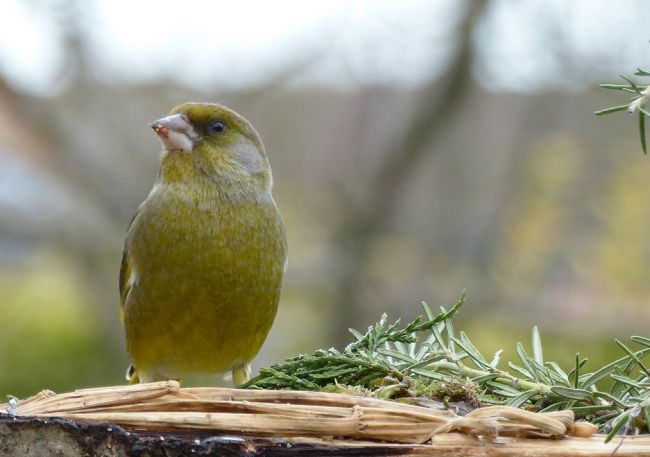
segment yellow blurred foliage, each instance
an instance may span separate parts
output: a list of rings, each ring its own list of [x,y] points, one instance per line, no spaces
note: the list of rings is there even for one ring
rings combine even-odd
[[[604,195],[598,202],[595,213],[602,227],[601,233],[594,245],[593,253],[585,262],[584,266],[587,273],[599,278],[608,295],[639,300],[646,298],[650,292],[650,253],[648,242],[650,231],[650,187],[648,182],[647,157],[636,155],[621,163],[605,187]]]
[[[510,213],[503,222],[502,241],[496,258],[500,260],[495,270],[500,283],[506,288],[525,288],[533,284],[538,284],[545,271],[552,265],[552,257],[561,251],[561,246],[566,240],[567,219],[570,215],[569,198],[580,172],[582,159],[579,148],[571,136],[558,136],[546,140],[536,147],[522,168],[521,178],[524,182],[518,188],[522,190],[521,194],[514,197]]]
[[[114,370],[115,361],[121,358],[121,348],[107,346],[105,335],[97,331],[101,326],[88,303],[92,299],[83,293],[85,288],[79,277],[77,267],[59,253],[45,251],[15,267],[4,269],[0,275],[0,295],[2,299],[0,310],[0,320],[3,324],[0,333],[0,366],[4,368],[0,373],[0,395],[10,394],[20,396],[30,395],[44,388],[63,390],[112,381],[120,383],[120,370]]]

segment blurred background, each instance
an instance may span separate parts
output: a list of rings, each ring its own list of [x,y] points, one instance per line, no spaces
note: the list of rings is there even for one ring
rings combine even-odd
[[[188,100],[222,102],[246,116],[262,135],[273,167],[276,199],[288,228],[290,262],[277,321],[255,365],[267,365],[290,355],[348,343],[347,327],[364,328],[384,313],[409,320],[421,311],[419,303],[450,306],[465,288],[469,297],[456,322],[488,356],[501,347],[510,355],[517,339],[527,343],[531,325],[540,325],[547,356],[570,368],[576,351],[591,358],[590,367],[618,354],[611,339],[646,333],[650,319],[650,160],[640,153],[636,118],[620,114],[597,119],[592,111],[625,102],[625,97],[596,87],[649,64],[650,3],[644,1],[552,0],[252,1],[4,0],[0,22],[0,394],[28,395],[44,388],[59,390],[122,383],[127,362],[118,313],[117,278],[125,232],[136,207],[146,197],[157,172],[160,144],[147,125],[177,104]]]

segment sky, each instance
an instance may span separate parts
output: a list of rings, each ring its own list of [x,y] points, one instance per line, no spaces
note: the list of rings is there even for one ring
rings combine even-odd
[[[63,50],[65,24],[75,24],[83,33],[83,43],[97,77],[108,81],[145,82],[164,76],[191,85],[252,86],[295,65],[298,82],[337,85],[367,83],[418,84],[442,68],[453,43],[448,37],[455,25],[461,0],[355,0],[277,0],[273,1],[139,0],[4,0],[0,24],[0,70],[17,89],[44,95],[64,88],[66,61]],[[567,77],[573,59],[591,63],[595,73],[617,65],[620,72],[628,72],[650,60],[650,2],[627,0],[612,2],[605,0],[495,0],[475,38],[480,53],[475,76],[483,86],[499,90],[529,91],[555,85],[570,87],[591,78],[589,74],[579,74],[574,81]]]
[[[161,77],[207,91],[217,86],[226,90],[254,86],[278,75],[287,76],[291,83],[344,87],[366,84],[414,85],[426,81],[442,69],[455,41],[450,39],[465,4],[459,0],[240,0],[3,0],[0,18],[0,75],[19,91],[48,96],[69,87],[68,63],[64,43],[71,38],[68,30],[79,30],[88,66],[95,77],[109,84],[154,82]],[[474,38],[477,51],[474,73],[476,81],[488,90],[530,92],[557,88],[579,90],[615,80],[617,73],[631,74],[637,66],[650,67],[650,0],[493,0]],[[17,183],[25,181],[23,168],[4,165],[12,173],[0,180],[0,203],[13,202],[18,194],[28,199],[31,194],[13,192]]]

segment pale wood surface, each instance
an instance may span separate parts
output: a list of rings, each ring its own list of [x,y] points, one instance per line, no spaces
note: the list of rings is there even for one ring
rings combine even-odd
[[[625,437],[621,445],[621,436],[605,445],[603,435],[594,435],[595,428],[589,424],[574,424],[571,411],[542,414],[512,408],[496,407],[480,408],[463,417],[450,412],[376,399],[317,392],[248,390],[216,388],[181,388],[176,381],[80,390],[59,395],[46,391],[15,403],[0,405],[0,423],[0,456],[107,456],[210,455],[380,455],[507,456],[611,456],[616,449],[619,456],[650,456],[650,436]]]

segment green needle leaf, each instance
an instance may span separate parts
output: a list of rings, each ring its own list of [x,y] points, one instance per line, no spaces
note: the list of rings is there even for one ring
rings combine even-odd
[[[509,400],[506,404],[509,406],[517,408],[519,407],[528,401],[534,396],[539,393],[535,389],[522,392],[517,396]]]
[[[624,91],[634,93],[636,94],[636,91],[633,90],[630,85],[616,84],[600,84],[599,87],[606,89]]]
[[[569,375],[556,363],[554,362],[546,362],[546,365],[551,368],[556,375],[557,377],[556,379],[560,380],[560,381],[568,386],[570,385]]]
[[[489,368],[490,365],[488,363],[478,350],[471,342],[465,333],[466,332],[461,331],[459,335],[461,339],[453,338],[454,341],[480,368]]]
[[[560,386],[555,386],[550,389],[553,393],[561,397],[574,400],[589,400],[593,401],[595,399],[592,393],[586,390],[580,389],[576,389]]]
[[[401,360],[410,364],[414,364],[418,361],[407,354],[402,352],[384,349],[378,349],[378,353],[385,356],[392,357],[396,359]]]
[[[533,325],[531,339],[531,344],[533,355],[534,360],[540,365],[544,366],[544,362],[543,353],[541,339],[538,327]]]
[[[360,341],[363,337],[363,335],[359,332],[356,330],[352,328],[348,328],[348,331],[355,337],[357,341]]]
[[[631,87],[637,94],[641,95],[641,91],[634,81],[632,79],[625,76],[621,74],[618,75],[627,82],[628,82]]]
[[[537,371],[533,367],[531,363],[529,362],[529,358],[524,349],[522,344],[519,341],[516,346],[516,351],[526,370],[530,373],[531,377],[534,381],[538,381],[539,379]]]
[[[615,341],[637,364],[640,368],[646,375],[650,376],[650,372],[644,365],[639,358],[636,353],[632,352],[627,346],[617,339],[615,339]]]
[[[600,88],[630,92],[636,95],[626,104],[606,108],[595,112],[596,115],[604,115],[625,110],[632,114],[639,110],[639,117],[638,124],[641,147],[644,154],[647,154],[647,145],[645,129],[645,116],[650,116],[650,111],[646,110],[644,106],[650,98],[650,86],[640,86],[631,78],[624,75],[618,75],[629,84],[601,84]],[[646,77],[650,76],[650,71],[638,68],[634,74],[636,76]]]
[[[629,104],[626,104],[617,106],[607,108],[597,111],[594,112],[595,115],[603,115],[621,111],[625,111],[629,108]]]
[[[608,443],[618,433],[620,429],[628,423],[629,414],[628,410],[618,416],[613,422],[611,431],[607,435],[606,440],[605,438],[605,443]]]
[[[641,336],[632,336],[631,339],[633,341],[643,345],[647,347],[650,347],[650,338],[648,338]]]
[[[640,109],[639,116],[639,127],[641,146],[644,153],[645,154],[647,154],[646,138],[645,131],[645,110]]]

